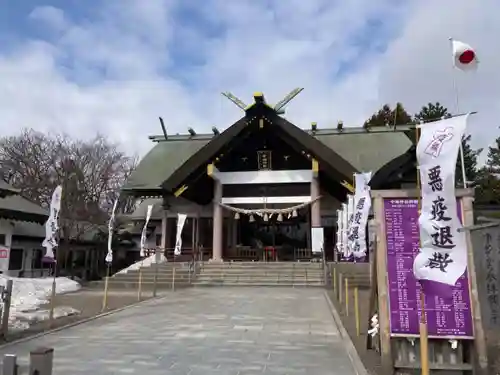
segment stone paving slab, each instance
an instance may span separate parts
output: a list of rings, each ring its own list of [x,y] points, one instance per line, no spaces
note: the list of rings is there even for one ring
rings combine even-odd
[[[0,354],[16,354],[23,367],[27,365],[29,351],[40,346],[55,347],[54,375],[83,374],[106,375],[110,374],[173,375],[251,375],[256,374],[275,375],[352,375],[356,374],[333,319],[323,291],[319,289],[257,288],[218,288],[182,290],[166,298],[151,301],[105,317],[48,335],[0,349]]]

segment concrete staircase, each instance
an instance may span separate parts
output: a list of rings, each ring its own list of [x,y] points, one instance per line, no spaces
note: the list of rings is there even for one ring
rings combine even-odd
[[[353,287],[357,286],[361,289],[370,289],[370,263],[329,263],[331,278],[334,274],[333,269],[336,269],[337,281],[341,273],[343,278],[349,278],[349,285]]]
[[[188,287],[193,277],[192,267],[190,268],[190,263],[184,262],[173,263],[171,262],[158,265],[157,278],[157,290],[172,289],[174,284],[175,289],[180,288]],[[109,290],[124,289],[138,289],[139,279],[139,270],[131,270],[126,273],[119,273],[110,277],[108,286]],[[154,264],[150,266],[141,267],[142,275],[142,290],[146,291],[154,289],[155,270],[156,266]],[[92,283],[91,287],[103,287],[104,280]],[[175,269],[175,277],[174,274],[174,267]]]
[[[308,287],[323,287],[324,283],[323,268],[321,263],[305,262],[226,262],[224,263],[206,263],[201,266],[198,274],[193,282],[193,286],[279,286]]]

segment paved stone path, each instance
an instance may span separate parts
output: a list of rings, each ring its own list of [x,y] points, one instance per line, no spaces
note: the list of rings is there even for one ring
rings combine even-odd
[[[352,375],[356,374],[333,319],[322,289],[241,288],[207,288],[182,290],[171,294],[166,298],[150,301],[138,306],[68,329],[1,349],[0,354],[15,353],[22,365],[28,364],[28,351],[40,346],[55,347],[54,375],[107,374],[176,375],[249,375],[261,374],[292,375]]]

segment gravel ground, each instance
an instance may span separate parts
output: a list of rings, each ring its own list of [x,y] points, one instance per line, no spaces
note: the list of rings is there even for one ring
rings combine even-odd
[[[50,328],[48,321],[37,322],[31,325],[29,329],[19,332],[13,332],[7,335],[7,337],[0,342],[11,341],[36,334],[51,329],[56,328],[85,319],[93,317],[105,312],[122,308],[129,305],[136,304],[138,300],[137,292],[133,290],[108,291],[107,309],[102,312],[103,291],[95,289],[86,289],[84,288],[76,292],[56,296],[55,307],[71,307],[81,312],[80,313],[55,319]],[[152,299],[151,293],[145,292],[142,296],[141,300]],[[43,305],[40,309],[49,309],[49,305]],[[166,292],[160,293],[159,291],[158,296],[164,296]]]

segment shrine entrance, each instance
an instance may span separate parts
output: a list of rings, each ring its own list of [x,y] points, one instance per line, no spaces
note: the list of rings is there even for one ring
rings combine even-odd
[[[227,251],[225,258],[229,260],[246,260],[249,256],[252,260],[265,261],[295,261],[308,258],[310,253],[306,249],[310,249],[310,223],[308,209],[304,213],[298,214],[294,217],[284,217],[279,220],[272,216],[265,221],[262,217],[256,217],[243,216],[235,222],[237,232],[235,248]]]

